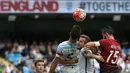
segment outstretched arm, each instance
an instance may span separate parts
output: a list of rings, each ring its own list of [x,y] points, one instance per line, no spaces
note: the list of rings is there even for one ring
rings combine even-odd
[[[62,52],[64,47],[63,47],[59,45],[57,49],[56,55],[51,64],[49,71],[49,73],[54,73],[55,69],[56,69],[57,65],[58,64],[60,59],[62,58],[63,54]]]
[[[104,62],[104,58],[99,54],[99,55],[92,54],[92,51],[85,48],[84,51],[85,56],[87,57],[96,59],[102,62]]]
[[[55,57],[52,62],[48,73],[54,73],[55,69],[56,69],[57,65],[59,62],[59,58],[57,57]]]
[[[93,46],[94,49],[95,47],[99,47],[100,45],[99,41],[94,41],[96,42],[89,42],[84,46],[90,48],[91,50]]]
[[[101,46],[102,47],[106,47],[104,46],[108,45],[108,40],[107,39],[103,39],[101,40],[92,42],[88,42],[84,47],[88,47],[88,48],[92,49],[93,46],[93,48]]]

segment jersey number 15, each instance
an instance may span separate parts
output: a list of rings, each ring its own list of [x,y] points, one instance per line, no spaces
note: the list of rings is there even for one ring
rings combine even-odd
[[[110,60],[110,63],[115,64],[117,63],[119,56],[118,57],[119,51],[115,51],[115,52],[112,50],[111,50],[106,62],[109,63]],[[115,60],[114,62],[113,58],[115,58]],[[114,55],[113,56],[113,54],[114,54]],[[111,58],[112,58],[112,59],[111,59]]]

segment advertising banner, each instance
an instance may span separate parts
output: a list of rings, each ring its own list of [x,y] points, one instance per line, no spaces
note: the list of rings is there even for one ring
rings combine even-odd
[[[81,8],[85,10],[87,14],[88,13],[130,13],[130,0],[0,0],[0,13],[71,13],[77,8]]]

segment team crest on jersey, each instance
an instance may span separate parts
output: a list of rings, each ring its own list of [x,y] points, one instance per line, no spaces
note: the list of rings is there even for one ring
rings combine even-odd
[[[71,59],[77,56],[78,54],[78,50],[76,49],[71,49],[73,48],[69,49],[63,49],[63,51],[62,49],[63,57],[68,60],[69,59]]]

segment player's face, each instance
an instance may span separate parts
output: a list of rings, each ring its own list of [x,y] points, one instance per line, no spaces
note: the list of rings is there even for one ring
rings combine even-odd
[[[44,71],[44,62],[38,62],[36,66],[36,70],[41,73]]]
[[[77,41],[77,48],[83,48],[85,44],[86,39],[84,38],[79,38],[79,41]]]

